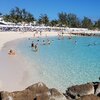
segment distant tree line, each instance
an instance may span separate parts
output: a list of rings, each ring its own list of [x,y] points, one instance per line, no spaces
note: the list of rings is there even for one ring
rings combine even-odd
[[[8,22],[12,22],[17,24],[18,23],[23,23],[21,22],[29,23],[31,22],[32,24],[35,20],[36,21],[38,25],[44,24],[46,26],[55,26],[66,27],[81,28],[96,29],[100,29],[100,19],[96,20],[98,21],[93,22],[90,18],[86,17],[84,17],[81,21],[77,16],[77,15],[71,13],[67,14],[66,12],[62,12],[58,13],[58,19],[56,19],[50,20],[47,14],[41,14],[37,20],[31,13],[30,13],[24,9],[21,9],[17,7],[13,8],[15,9],[10,9],[12,10],[8,13],[10,14],[3,15],[3,19]],[[3,13],[0,13],[0,17],[2,14]]]

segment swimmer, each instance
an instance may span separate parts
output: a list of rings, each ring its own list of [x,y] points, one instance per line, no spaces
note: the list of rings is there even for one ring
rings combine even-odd
[[[70,37],[69,35],[68,39],[72,39],[71,35]]]
[[[27,39],[30,40],[30,38]]]
[[[88,44],[88,46],[91,46],[91,44]]]
[[[43,41],[43,45],[45,45],[46,44],[44,39]]]
[[[93,45],[96,45],[96,42],[94,42]]]
[[[77,41],[76,41],[73,43],[77,44]]]
[[[51,45],[50,44],[50,40],[48,39],[47,39],[47,44]]]
[[[39,42],[39,39],[36,41]]]

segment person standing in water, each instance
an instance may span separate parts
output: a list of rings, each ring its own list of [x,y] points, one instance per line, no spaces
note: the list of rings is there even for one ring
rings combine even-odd
[[[39,50],[38,49],[38,46],[37,45],[39,44],[37,44],[33,47],[35,47],[35,51]]]
[[[32,47],[34,47],[34,43],[32,41],[31,46]]]

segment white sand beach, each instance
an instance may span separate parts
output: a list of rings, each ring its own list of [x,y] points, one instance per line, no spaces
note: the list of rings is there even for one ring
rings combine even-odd
[[[26,33],[18,32],[0,32],[0,74],[1,72],[0,79],[0,90],[11,91],[23,90],[23,89],[32,84],[34,84],[31,82],[33,82],[30,78],[31,75],[35,76],[34,79],[34,83],[36,83],[43,80],[39,79],[38,75],[38,70],[34,68],[34,71],[32,75],[31,74],[31,69],[29,64],[25,59],[25,58],[21,56],[19,52],[15,50],[16,54],[14,55],[8,55],[8,52],[11,48],[12,50],[14,45],[15,47],[17,44],[18,43],[12,41],[15,40],[23,38],[30,38],[34,36],[34,32],[24,32]],[[46,35],[49,36],[56,36],[61,32],[42,32],[42,35],[41,36],[45,37]],[[40,36],[40,33],[36,35],[36,36]],[[69,35],[70,36],[69,34],[65,34],[65,35]],[[11,41],[13,42],[10,42]]]

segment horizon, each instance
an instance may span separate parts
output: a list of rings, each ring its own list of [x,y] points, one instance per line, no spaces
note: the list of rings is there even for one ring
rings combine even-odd
[[[29,12],[33,14],[36,19],[39,18],[40,15],[43,14],[47,14],[49,16],[50,20],[53,19],[57,19],[57,17],[58,13],[63,12],[76,14],[79,19],[83,19],[84,16],[91,18],[93,21],[98,20],[100,17],[99,8],[100,10],[100,1],[98,0],[87,1],[85,0],[84,1],[80,0],[62,0],[62,2],[58,2],[57,0],[53,1],[54,0],[49,1],[45,0],[36,0],[38,1],[32,0],[28,1],[28,0],[2,0],[0,4],[0,11],[2,14],[6,14],[10,12],[9,11],[13,8],[18,7],[22,9],[26,9]]]

